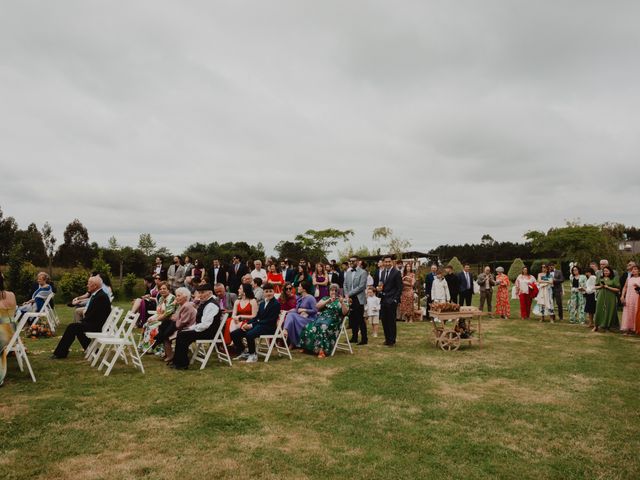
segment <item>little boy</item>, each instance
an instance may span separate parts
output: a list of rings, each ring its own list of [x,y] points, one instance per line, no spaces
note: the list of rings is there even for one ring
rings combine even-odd
[[[368,320],[368,322],[372,327],[373,333],[373,337],[378,337],[379,322],[380,302],[380,298],[376,296],[376,292],[375,288],[371,286],[367,288],[366,293],[365,316]]]

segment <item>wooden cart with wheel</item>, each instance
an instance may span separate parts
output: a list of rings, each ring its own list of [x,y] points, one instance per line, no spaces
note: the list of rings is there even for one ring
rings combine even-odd
[[[462,342],[467,342],[470,346],[476,341],[482,349],[482,340],[481,319],[486,313],[479,310],[470,308],[455,312],[444,312],[429,310],[429,316],[433,326],[435,345],[445,351],[458,350]]]

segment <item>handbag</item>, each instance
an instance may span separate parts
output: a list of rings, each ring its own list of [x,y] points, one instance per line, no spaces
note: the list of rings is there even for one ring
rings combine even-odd
[[[529,296],[536,298],[539,292],[539,289],[536,283],[533,283],[529,285]]]
[[[514,299],[518,299],[517,290],[516,291],[516,286],[514,285],[511,290],[511,298]]]
[[[314,294],[314,295],[317,299],[320,295],[320,292],[319,287],[316,287]]]

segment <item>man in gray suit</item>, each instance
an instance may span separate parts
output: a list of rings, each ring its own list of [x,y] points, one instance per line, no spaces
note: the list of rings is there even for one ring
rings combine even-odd
[[[352,336],[350,341],[359,345],[366,345],[368,342],[366,322],[364,316],[364,306],[366,302],[366,296],[365,292],[368,275],[366,271],[359,266],[357,257],[351,257],[349,260],[349,269],[345,272],[343,289],[345,297],[349,298],[351,306],[349,314],[349,321],[352,331]],[[360,331],[362,340],[358,343],[358,337]]]
[[[214,293],[218,300],[219,307],[223,313],[230,312],[233,310],[233,306],[238,296],[235,293],[227,292],[225,286],[221,283],[217,283],[214,287]]]

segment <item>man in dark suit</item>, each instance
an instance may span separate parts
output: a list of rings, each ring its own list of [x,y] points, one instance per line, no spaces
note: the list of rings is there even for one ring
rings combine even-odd
[[[563,287],[564,277],[562,273],[561,269],[555,269],[555,265],[553,263],[549,263],[548,267],[550,273],[553,277],[552,291],[553,297],[557,307],[557,313],[559,320],[563,321]]]
[[[286,284],[287,283],[291,283],[294,281],[296,272],[294,268],[292,267],[290,262],[287,258],[280,262],[281,269],[281,273]]]
[[[236,255],[233,257],[232,264],[228,270],[228,283],[229,291],[233,293],[237,293],[242,282],[242,277],[248,273],[248,269],[240,257]]]
[[[385,345],[391,347],[396,345],[396,311],[402,292],[402,278],[401,274],[394,266],[391,256],[385,256],[383,259],[383,269],[380,273],[380,282],[377,286],[378,293],[381,295],[381,301],[380,318],[383,326],[385,337]]]
[[[459,282],[459,305],[462,306],[466,305],[471,307],[472,298],[474,290],[474,279],[473,275],[470,271],[470,265],[465,263],[463,271],[458,274]]]
[[[189,346],[197,340],[213,339],[220,325],[221,317],[221,310],[213,293],[211,285],[207,283],[203,283],[196,288],[200,296],[200,302],[198,306],[196,317],[196,323],[178,332],[176,339],[175,353],[171,367],[176,369],[183,370],[188,369],[189,361],[188,354]]]
[[[273,285],[268,283],[263,286],[264,294],[264,300],[260,303],[257,315],[241,327],[235,330],[231,333],[231,337],[236,348],[241,348],[243,338],[246,338],[248,350],[234,359],[238,360],[246,360],[247,363],[254,363],[258,360],[255,343],[257,338],[262,335],[271,335],[275,332],[280,312],[280,305],[274,297],[274,292]]]
[[[221,263],[219,259],[213,259],[211,268],[207,272],[208,279],[208,283],[211,285],[221,284],[226,287],[228,283],[227,276],[227,270]],[[231,293],[237,293],[237,289],[236,291]]]
[[[445,279],[449,288],[450,296],[452,302],[457,302],[458,298],[459,286],[459,280],[458,276],[454,272],[453,265],[447,265],[445,268],[446,272]]]
[[[84,350],[90,345],[90,339],[84,334],[87,332],[100,332],[106,320],[109,316],[111,312],[111,304],[108,295],[102,290],[103,282],[99,276],[93,276],[88,279],[87,288],[90,295],[85,314],[81,322],[75,322],[68,325],[62,337],[53,353],[52,358],[58,359],[62,359],[67,357],[71,346],[77,337]]]

